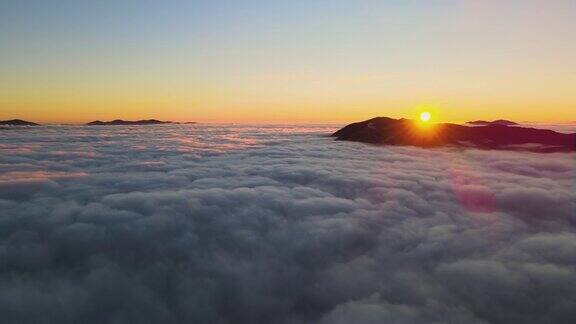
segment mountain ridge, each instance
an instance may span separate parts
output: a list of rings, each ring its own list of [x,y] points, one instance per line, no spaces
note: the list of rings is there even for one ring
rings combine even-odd
[[[0,125],[11,126],[40,126],[40,124],[20,119],[12,119],[10,120],[0,120]]]
[[[501,119],[497,119],[499,120],[489,121],[482,120],[470,121],[465,124],[477,126],[496,125],[512,126],[519,125],[518,123],[509,120]]]
[[[170,121],[162,121],[154,119],[139,120],[133,121],[124,120],[118,119],[114,119],[116,120],[108,121],[102,121],[98,120],[87,123],[84,125],[94,126],[117,125],[150,125],[167,124],[171,124],[174,122]]]
[[[440,147],[445,146],[468,147],[484,149],[509,150],[522,150],[536,152],[561,152],[576,151],[576,133],[564,134],[550,130],[493,124],[482,126],[469,126],[446,123],[423,125],[408,119],[394,119],[386,117],[377,117],[365,121],[349,124],[331,135],[337,140],[352,141],[383,145],[399,145],[425,147]]]

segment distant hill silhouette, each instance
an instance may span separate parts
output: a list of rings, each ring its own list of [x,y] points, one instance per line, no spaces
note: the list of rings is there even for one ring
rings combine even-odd
[[[174,123],[170,121],[161,121],[154,119],[143,120],[131,121],[116,119],[117,120],[109,121],[102,121],[98,120],[87,123],[86,125],[98,126],[111,125],[148,125],[167,124]]]
[[[15,126],[39,126],[39,124],[32,122],[27,121],[19,119],[14,119],[10,120],[6,120],[0,121],[0,125]]]
[[[514,122],[509,120],[499,119],[500,120],[488,121],[480,120],[467,122],[467,124],[477,126],[497,125],[513,126],[518,124]]]
[[[412,120],[404,119],[395,119],[383,117],[377,117],[372,119],[348,125],[331,135],[338,140],[343,140],[386,145],[401,145],[425,147],[452,146],[474,147],[488,149],[524,150],[538,152],[549,152],[576,151],[576,134],[564,134],[549,130],[519,127],[511,127],[503,125],[493,124],[485,126],[466,126],[446,123],[431,125],[426,128],[422,128]]]

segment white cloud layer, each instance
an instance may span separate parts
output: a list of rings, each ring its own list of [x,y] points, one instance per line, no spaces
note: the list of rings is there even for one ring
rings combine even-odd
[[[0,130],[0,312],[3,323],[359,323],[572,323],[576,315],[576,169],[574,154],[561,154],[396,147],[378,147],[358,143],[336,142],[323,135],[331,133],[332,127],[269,127],[185,125],[164,125],[156,127],[46,127]]]

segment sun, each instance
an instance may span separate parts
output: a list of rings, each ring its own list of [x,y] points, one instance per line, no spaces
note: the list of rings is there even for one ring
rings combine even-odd
[[[430,112],[425,111],[425,112],[420,113],[420,115],[419,117],[421,122],[427,123],[428,122],[431,120],[431,116],[432,117]]]

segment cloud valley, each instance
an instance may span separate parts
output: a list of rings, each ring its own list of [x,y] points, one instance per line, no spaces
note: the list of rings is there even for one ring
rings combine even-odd
[[[326,136],[335,129],[329,126],[254,126],[165,125],[140,128],[102,128],[51,126],[0,132],[0,313],[5,323],[82,322],[295,323],[570,323],[576,316],[576,167],[572,153],[539,153],[403,147],[379,147],[357,143],[337,142]]]

